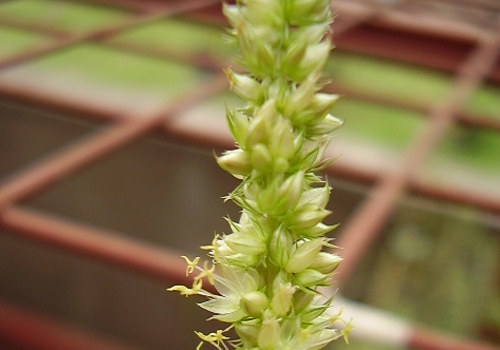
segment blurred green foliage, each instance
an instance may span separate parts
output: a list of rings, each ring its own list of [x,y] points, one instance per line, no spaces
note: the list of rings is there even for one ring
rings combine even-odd
[[[346,121],[342,129],[342,134],[357,139],[363,139],[367,141],[382,145],[395,150],[404,151],[412,142],[424,123],[424,117],[416,112],[388,107],[383,105],[362,101],[350,99],[346,97],[340,100],[335,106],[333,110],[333,114],[340,117]]]
[[[346,291],[346,296],[394,313],[429,327],[440,329],[471,338],[481,338],[484,325],[494,326],[500,333],[500,319],[492,317],[492,312],[500,300],[500,292],[498,288],[500,269],[500,243],[498,233],[486,226],[476,212],[458,207],[449,212],[430,211],[423,207],[402,205],[386,229],[386,234],[367,255]]]
[[[107,86],[140,88],[162,92],[177,92],[192,88],[207,75],[194,67],[182,63],[144,56],[91,44],[84,44],[40,59],[31,64],[37,69],[53,71],[54,73],[63,72],[74,74],[85,78],[90,81],[95,81],[103,83],[103,87]]]
[[[22,53],[34,48],[41,47],[44,45],[55,42],[50,38],[37,33],[29,32],[11,28],[0,26],[0,36],[1,40],[0,51],[0,59],[6,59]]]
[[[453,126],[447,133],[433,155],[437,161],[445,159],[458,163],[467,164],[472,167],[488,171],[500,176],[500,133],[493,131],[480,130],[472,128],[467,128],[460,126]]]
[[[361,93],[366,93],[388,98],[424,104],[429,106],[445,97],[452,85],[452,76],[448,74],[399,62],[343,52],[337,50],[332,55],[325,68],[326,73],[333,77],[334,82]]]
[[[470,113],[488,117],[496,118],[500,118],[500,88],[496,86],[490,84],[486,84],[479,89],[475,91],[471,98],[466,106],[466,111]]]
[[[3,18],[21,23],[60,30],[74,34],[80,34],[120,23],[130,15],[117,9],[81,3],[44,0],[20,0],[16,1],[10,1],[0,4],[0,18]]]
[[[146,26],[142,26],[125,32],[113,38],[110,42],[116,43],[133,44],[138,44],[169,52],[174,52],[179,54],[198,55],[205,55],[220,60],[230,60],[232,56],[236,53],[236,49],[235,45],[230,45],[223,40],[224,31],[219,27],[208,25],[197,24],[181,19],[169,19],[156,22]]]
[[[391,99],[411,102],[429,107],[447,96],[452,86],[454,75],[431,69],[395,61],[351,53],[335,51],[324,70],[333,77],[336,83],[358,92]],[[465,106],[465,112],[488,117],[500,118],[500,88],[487,83],[475,91]]]

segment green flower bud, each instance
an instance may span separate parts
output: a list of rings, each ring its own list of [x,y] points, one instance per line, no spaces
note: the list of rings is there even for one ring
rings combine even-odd
[[[224,237],[224,242],[235,252],[244,254],[249,255],[257,255],[265,252],[267,248],[265,243],[263,242],[256,236],[244,233],[234,233]]]
[[[280,118],[274,126],[272,130],[272,136],[269,141],[270,145],[270,150],[274,157],[281,157],[285,159],[289,159],[293,156],[295,152],[294,141],[294,137],[291,125],[284,118]]]
[[[326,22],[306,26],[298,27],[296,31],[292,32],[290,35],[290,42],[294,42],[303,40],[303,38],[307,38],[309,43],[316,43],[320,41],[325,35],[325,34],[329,29],[330,24],[327,20]]]
[[[218,240],[217,243],[217,252],[219,256],[224,257],[234,255],[236,252],[231,249],[224,241],[225,240]]]
[[[339,224],[333,225],[327,225],[323,223],[319,223],[313,227],[312,227],[306,229],[298,230],[294,230],[294,233],[298,236],[304,238],[309,238],[311,239],[323,236],[327,233],[330,232],[335,229],[338,225]]]
[[[270,232],[274,231],[275,226],[269,222],[268,218],[264,217],[260,215],[253,215],[249,218],[251,223],[251,224],[245,226],[243,230],[245,232],[249,232],[256,235],[262,239],[263,241],[267,241]]]
[[[251,217],[247,211],[242,211],[239,222],[240,226],[245,226],[250,225],[252,224]]]
[[[322,5],[324,5],[324,0],[293,0],[288,2],[287,11],[286,15],[294,25],[301,24],[300,19],[306,17],[310,15],[314,12]]]
[[[276,266],[280,267],[284,267],[288,261],[291,253],[293,243],[293,239],[291,233],[282,226],[284,225],[280,225],[272,234],[271,238],[269,242],[268,257]]]
[[[326,137],[320,138],[316,141],[310,140],[305,139],[303,150],[300,161],[301,165],[306,169],[313,169],[318,167],[322,163],[324,158],[323,156],[327,148],[330,140]],[[310,143],[316,143],[316,147],[312,149],[312,150],[308,152],[308,148],[306,145],[312,144]]]
[[[266,41],[266,46],[271,48],[276,47],[280,43],[282,39],[281,34],[280,32],[276,30],[276,28],[271,25],[267,24],[263,24],[256,27],[253,27],[253,31],[252,32],[256,37],[261,38],[261,39]]]
[[[252,0],[250,1],[245,1],[247,12],[246,16],[247,16],[249,22],[253,24],[266,24],[272,27],[276,28],[280,28],[283,24],[283,20],[281,2],[280,0]]]
[[[274,293],[273,298],[271,303],[271,307],[274,312],[276,316],[280,317],[286,315],[290,309],[292,302],[293,296],[298,287],[292,286],[291,282],[285,283],[280,281],[274,288]]]
[[[239,145],[244,145],[246,134],[246,130],[248,129],[249,123],[248,117],[242,113],[236,110],[231,111],[226,104],[226,118],[229,129],[235,140]]]
[[[273,128],[273,124],[274,118],[276,114],[275,101],[273,100],[269,100],[261,107],[256,111],[255,116],[250,122],[247,129],[246,134],[245,146],[248,148],[254,147],[253,146],[258,143],[262,143],[266,144],[272,134]]]
[[[290,76],[293,80],[297,81],[301,81],[306,78],[312,73],[321,69],[324,65],[330,54],[331,47],[331,43],[327,40],[314,45],[310,45],[307,50],[299,66],[294,70],[290,72]]]
[[[295,275],[294,282],[298,285],[304,288],[310,288],[318,286],[325,286],[327,281],[330,276],[329,274],[324,274],[318,271],[311,269],[305,269]]]
[[[271,313],[266,310],[258,338],[258,347],[263,350],[274,350],[279,348],[280,340],[280,326],[279,322]]]
[[[306,269],[316,258],[323,246],[323,240],[319,239],[316,239],[309,241],[302,244],[293,252],[286,266],[285,265],[285,270],[290,273],[298,273]]]
[[[313,111],[309,109],[304,109],[306,110],[298,111],[292,115],[291,121],[294,126],[301,126],[310,124],[314,122],[318,117]]]
[[[300,325],[300,319],[293,314],[289,314],[288,317],[283,317],[280,326],[282,346],[281,349],[297,349],[299,348],[291,345],[291,340],[297,335]],[[256,348],[252,350],[257,350]]]
[[[240,7],[236,5],[227,4],[225,1],[223,4],[223,13],[226,18],[233,28],[237,28],[241,26],[240,25],[244,20],[244,18]]]
[[[268,72],[272,72],[274,69],[274,50],[266,43],[261,40],[256,40],[254,42],[258,67],[259,71]]]
[[[331,13],[330,14],[329,2],[330,1],[326,0],[327,4],[326,5],[328,6],[317,8],[317,9],[314,14],[313,14],[307,18],[309,24],[310,23],[325,23],[325,22],[330,24],[330,23],[334,21],[329,18]]]
[[[235,330],[238,335],[243,342],[245,346],[245,348],[249,348],[257,346],[257,340],[260,330],[260,326],[252,322],[246,322],[242,321],[242,322],[235,324]]]
[[[246,200],[255,201],[257,201],[257,199],[261,192],[261,190],[259,186],[256,182],[248,182],[250,183],[246,183],[243,187],[243,193]]]
[[[297,155],[297,164],[303,169],[311,169],[317,162],[317,161],[322,159],[320,155],[320,150],[318,147],[314,147],[311,149],[308,147],[313,141],[306,139],[302,134],[300,138],[296,138],[295,145],[296,149],[300,149],[300,154]]]
[[[277,214],[281,213],[282,209],[282,205],[283,204],[279,203],[285,200],[279,196],[279,187],[278,183],[279,183],[278,179],[277,179],[260,191],[259,196],[257,200],[258,206],[262,212],[266,213]]]
[[[315,320],[323,314],[324,314],[327,309],[327,307],[323,305],[324,306],[319,306],[312,303],[309,308],[304,311],[301,316],[301,321],[307,323],[313,322]]]
[[[227,221],[230,226],[232,230],[232,232],[241,232],[242,224],[235,222],[228,217],[223,218]]]
[[[289,170],[290,165],[289,161],[281,157],[275,157],[273,160],[273,169],[276,174],[283,174]]]
[[[285,54],[282,60],[281,67],[282,72],[287,75],[293,74],[293,72],[299,64],[300,64],[306,53],[307,48],[309,44],[308,38],[302,37],[292,43]]]
[[[307,132],[308,136],[319,136],[326,135],[330,134],[342,126],[344,122],[340,119],[328,114],[324,119],[308,127]]]
[[[318,271],[325,274],[329,274],[335,271],[340,264],[343,259],[338,255],[326,252],[320,252],[316,257],[309,267]]]
[[[241,63],[242,65],[251,71],[258,77],[265,77],[274,70],[274,61],[273,50],[269,43],[263,41],[259,35],[261,34],[254,28],[244,26],[240,31],[241,35],[239,37],[240,50],[244,59]]]
[[[278,110],[277,104],[278,105],[277,101],[282,93],[287,90],[287,86],[282,84],[279,80],[274,80],[267,78],[268,79],[264,79],[262,84],[264,88],[266,91],[266,95],[269,101],[270,100],[276,101],[276,109]]]
[[[240,149],[235,150],[227,151],[220,157],[216,157],[217,162],[222,169],[228,172],[234,176],[240,178],[247,175],[251,172],[252,168],[250,158],[246,152]]]
[[[254,221],[249,224],[243,224],[242,223],[240,232],[256,237],[257,239],[262,241],[266,241],[268,236],[266,222],[259,222],[259,220],[258,219],[254,219]]]
[[[323,118],[327,114],[328,114],[335,104],[340,97],[338,94],[316,93],[313,100],[308,108],[319,118]]]
[[[260,69],[258,60],[256,56],[255,47],[251,45],[253,38],[257,37],[252,28],[249,29],[248,26],[243,24],[236,29],[239,48],[241,54],[241,58],[235,60],[236,63],[250,71],[256,76],[265,76],[264,72]]]
[[[257,143],[259,144],[254,145],[252,149],[251,156],[251,163],[254,169],[262,173],[268,172],[273,169],[272,163],[273,165],[273,160],[268,148],[262,143]]]
[[[247,268],[252,267],[259,263],[260,259],[260,255],[250,255],[239,253],[235,254],[233,254],[225,257],[225,259],[233,265],[236,266],[243,268]]]
[[[241,98],[246,101],[248,101],[258,105],[261,104],[264,97],[264,93],[262,88],[259,82],[247,75],[243,74],[234,73],[231,69],[225,69],[224,71],[230,83],[231,89]]]
[[[288,177],[280,188],[279,195],[286,199],[286,210],[291,210],[295,208],[301,197],[302,193],[302,188],[304,181],[304,171],[298,171],[298,172]]]
[[[312,74],[297,88],[290,93],[288,99],[287,103],[283,111],[284,115],[292,120],[297,111],[301,111],[305,109],[313,101],[314,95],[317,89],[316,84],[319,78],[319,74]]]
[[[327,0],[295,0],[289,2],[287,8],[287,16],[291,25],[306,25],[312,23],[316,23],[325,21],[329,21],[329,12],[330,14],[329,6],[330,2]]]
[[[307,229],[317,225],[319,223],[327,216],[331,213],[330,211],[322,208],[312,203],[308,203],[301,207],[296,211],[292,214],[289,222],[290,226],[294,229],[299,230]]]
[[[324,208],[328,204],[330,192],[330,188],[327,183],[325,186],[321,187],[313,188],[303,193],[300,200],[299,205],[300,206],[310,203],[317,205],[319,207]]]
[[[296,314],[299,314],[309,306],[314,299],[315,295],[314,293],[300,290],[295,293],[294,298],[294,309]]]
[[[253,291],[244,294],[240,300],[240,306],[244,312],[250,316],[258,318],[261,317],[262,313],[268,308],[269,304],[267,297],[265,294],[259,291]]]

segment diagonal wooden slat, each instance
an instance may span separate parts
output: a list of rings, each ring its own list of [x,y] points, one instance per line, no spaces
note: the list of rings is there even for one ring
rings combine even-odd
[[[159,120],[147,119],[120,122],[97,133],[56,153],[49,157],[27,168],[21,173],[16,175],[4,183],[0,188],[0,210],[12,203],[40,191],[59,180],[70,173],[79,169],[97,160],[152,129],[158,122]]]
[[[140,116],[122,116],[122,120],[98,132],[55,153],[41,161],[25,169],[0,185],[0,211],[9,205],[45,189],[69,174],[82,168],[98,160],[152,130],[191,105],[217,93],[228,86],[226,78],[220,75],[200,86],[186,95],[181,97],[163,109],[151,114]]]
[[[185,264],[179,253],[137,240],[127,238],[120,234],[102,229],[81,224],[52,215],[45,214],[35,210],[18,207],[9,207],[0,214],[0,221],[4,227],[17,237],[21,237],[82,256],[89,257],[157,279],[174,283],[189,283],[185,273]]]
[[[59,320],[55,320],[44,315],[37,314],[32,311],[0,301],[0,346],[9,346],[9,349],[24,350],[120,350],[144,350],[117,342],[67,324]]]

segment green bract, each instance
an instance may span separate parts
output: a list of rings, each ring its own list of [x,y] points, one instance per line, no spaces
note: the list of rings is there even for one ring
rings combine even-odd
[[[336,130],[342,125],[342,121],[329,113],[339,95],[322,93],[321,70],[332,48],[329,29],[332,21],[329,0],[240,0],[233,5],[224,3],[223,11],[231,26],[230,32],[241,50],[237,62],[247,73],[225,70],[232,90],[246,103],[242,109],[226,106],[227,123],[238,147],[216,158],[220,167],[243,182],[227,197],[241,207],[240,221],[227,220],[232,232],[222,236],[216,235],[211,245],[204,247],[212,258],[212,266],[197,267],[198,273],[191,288],[176,286],[169,288],[184,295],[200,294],[209,298],[198,305],[214,314],[212,318],[229,324],[228,328],[207,335],[196,332],[202,341],[198,348],[206,341],[218,349],[257,350],[314,350],[323,348],[331,341],[347,333],[350,326],[341,331],[331,327],[340,315],[326,316],[332,300],[324,301],[318,288],[328,286],[341,258],[324,249],[333,247],[324,235],[335,228],[322,222],[330,213],[326,208],[330,194],[330,187],[316,173],[331,163],[323,161],[323,154]],[[220,294],[211,294],[202,288],[202,281],[206,276]],[[223,333],[232,327],[240,339],[230,340]],[[191,261],[187,257],[188,273],[193,273],[199,258]]]

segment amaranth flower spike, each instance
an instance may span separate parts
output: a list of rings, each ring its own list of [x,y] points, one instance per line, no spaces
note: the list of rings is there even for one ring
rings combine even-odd
[[[331,278],[341,261],[340,257],[328,251],[333,246],[325,235],[336,227],[322,223],[329,212],[326,208],[330,194],[330,186],[315,173],[329,165],[323,159],[323,154],[335,132],[343,122],[329,113],[339,96],[321,92],[321,70],[332,49],[330,27],[332,20],[329,0],[240,0],[233,4],[223,3],[223,12],[232,27],[229,31],[241,52],[236,61],[247,73],[237,73],[230,68],[225,71],[232,90],[246,103],[242,109],[226,106],[227,123],[238,147],[216,158],[221,168],[242,181],[228,197],[242,209],[238,222],[227,219],[232,233],[215,236],[210,246],[201,247],[209,252],[212,262],[198,268],[199,257],[191,260],[185,257],[188,274],[198,271],[191,288],[176,286],[169,289],[187,296],[197,294],[208,298],[198,305],[214,314],[210,319],[230,324],[225,328],[206,335],[196,331],[201,341],[198,350],[205,342],[218,349],[255,350],[316,350],[325,347],[329,342],[347,334],[351,327],[349,323],[343,330],[334,329],[334,323],[341,320],[339,315],[329,316],[332,300],[324,301],[319,288],[331,285]],[[217,295],[203,289],[203,280],[206,276],[215,287]],[[225,332],[233,328],[239,338],[231,340]]]

